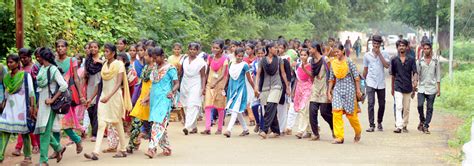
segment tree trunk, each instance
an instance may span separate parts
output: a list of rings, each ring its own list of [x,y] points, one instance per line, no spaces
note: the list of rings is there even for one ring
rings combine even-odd
[[[449,49],[449,30],[447,30],[443,28],[444,29],[440,29],[438,36],[439,50],[441,52],[445,50]]]

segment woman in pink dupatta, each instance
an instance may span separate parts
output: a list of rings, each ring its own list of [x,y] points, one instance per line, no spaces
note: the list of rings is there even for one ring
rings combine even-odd
[[[309,110],[308,112],[309,105],[309,101],[311,94],[311,89],[313,82],[311,75],[311,64],[307,63],[309,54],[308,49],[304,48],[300,53],[301,64],[297,67],[296,72],[297,79],[296,86],[294,94],[294,107],[295,111],[299,114],[298,119],[298,128],[297,132],[296,137],[300,139],[304,137],[305,138],[310,138],[311,134],[311,129],[309,125]]]

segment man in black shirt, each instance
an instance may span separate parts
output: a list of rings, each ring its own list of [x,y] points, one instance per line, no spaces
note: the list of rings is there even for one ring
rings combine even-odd
[[[406,55],[406,49],[408,46],[408,40],[402,39],[396,42],[396,46],[398,51],[398,56],[392,59],[391,62],[392,88],[392,92],[391,92],[395,99],[396,113],[395,111],[396,126],[395,133],[408,132],[407,127],[409,117],[410,101],[410,97],[413,97],[417,84],[417,75],[416,62],[414,58]]]

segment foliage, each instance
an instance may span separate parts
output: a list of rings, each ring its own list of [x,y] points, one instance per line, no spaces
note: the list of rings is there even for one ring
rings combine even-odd
[[[12,10],[6,6],[9,4],[4,4],[0,3],[0,51],[0,55],[4,55],[4,54],[8,53],[7,47],[8,48],[13,47],[15,44],[15,24],[14,20],[9,16],[13,15],[13,10]]]
[[[473,62],[474,60],[474,43],[473,43],[469,41],[454,41],[453,52],[454,53],[453,58],[458,61],[465,62]],[[449,57],[449,50],[445,50],[444,52],[443,50],[441,55],[444,57]]]
[[[425,29],[431,30],[435,30],[436,26],[436,14],[439,14],[439,19],[440,31],[449,31],[450,1],[444,0],[391,0],[389,4],[389,10],[388,12],[393,20],[400,21],[408,25]],[[468,27],[474,27],[473,13],[474,3],[472,0],[457,0],[455,6],[455,32],[456,36],[465,37],[472,37],[474,33],[473,29]],[[436,7],[438,2],[439,8]]]
[[[43,3],[38,1],[25,2],[25,11],[32,11],[30,12],[25,12],[25,45],[35,48],[36,47],[45,46],[52,47],[57,39],[66,39],[69,43],[71,52],[77,52],[82,49],[85,44],[91,40],[95,40],[101,43],[110,42],[114,42],[118,37],[133,38],[138,36],[138,30],[132,17],[131,13],[128,9],[133,7],[131,3],[121,2],[120,4],[98,3],[83,2],[79,1],[73,2],[68,2],[52,1],[47,3]]]
[[[70,53],[81,52],[84,45],[88,42],[95,40],[102,44],[109,42],[114,42],[118,38],[123,37],[134,43],[143,38],[156,40],[166,51],[170,51],[170,46],[176,42],[187,43],[193,41],[201,42],[204,46],[208,46],[213,39],[231,39],[235,40],[267,38],[272,39],[282,35],[288,38],[318,38],[330,36],[329,32],[335,32],[345,26],[347,14],[348,3],[340,0],[311,0],[297,1],[293,0],[267,1],[220,1],[211,4],[210,1],[186,0],[173,1],[169,0],[147,1],[113,1],[109,2],[81,1],[46,1],[24,0],[24,15],[25,47],[35,48],[40,46],[53,47],[56,39],[66,39],[69,43]],[[0,3],[1,11],[14,11],[14,3],[5,1]],[[2,25],[10,25],[14,17],[14,13],[6,13],[3,17],[9,20],[2,20]],[[2,41],[2,44],[9,44],[5,48],[13,47],[13,37],[9,36],[10,41]],[[335,20],[340,20],[335,24],[329,24]]]
[[[434,103],[437,108],[444,108],[441,110],[457,115],[464,120],[464,123],[456,130],[454,138],[449,140],[448,143],[450,146],[459,150],[464,144],[470,140],[470,126],[474,117],[474,113],[471,108],[474,108],[474,103],[472,102],[474,99],[474,70],[473,65],[464,64],[468,67],[461,67],[454,71],[453,76],[454,81],[452,83],[447,75],[442,79],[441,90],[441,96],[436,100],[439,101]],[[459,162],[463,159],[461,158],[460,153],[451,157]]]

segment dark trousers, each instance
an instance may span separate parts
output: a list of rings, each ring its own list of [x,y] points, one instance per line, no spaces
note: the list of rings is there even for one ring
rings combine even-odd
[[[318,111],[320,111],[323,118],[328,124],[332,132],[333,130],[333,120],[332,107],[331,103],[324,103],[310,102],[309,109],[309,120],[313,134],[315,135],[319,135],[318,126]]]
[[[277,111],[277,107],[278,103],[267,103],[264,108],[265,112],[264,117],[264,126],[262,130],[264,132],[268,134],[269,129],[270,127],[271,131],[277,134],[280,134],[279,123],[278,124]]]
[[[435,100],[436,94],[430,95],[429,95],[422,93],[418,93],[418,108],[420,123],[422,123],[423,124],[425,128],[429,128],[429,123],[431,122],[433,111],[433,105]],[[424,107],[425,99],[427,103],[426,105],[427,109],[426,114],[426,119],[425,117],[424,110],[423,105]]]
[[[264,118],[262,113],[260,113],[261,109],[260,111],[260,104],[256,104],[258,105],[254,105],[251,107],[253,114],[254,115],[256,124],[258,125],[260,129],[263,129],[264,127]]]
[[[95,137],[97,136],[98,125],[97,114],[97,104],[96,104],[92,106],[87,109],[90,121],[90,122],[92,129],[92,136]]]
[[[369,119],[370,127],[375,127],[375,122],[374,124],[375,119],[374,116],[375,98],[375,94],[377,94],[378,106],[377,119],[377,123],[382,123],[385,110],[385,89],[375,89],[370,87],[366,87],[366,91],[368,99],[368,115]]]

